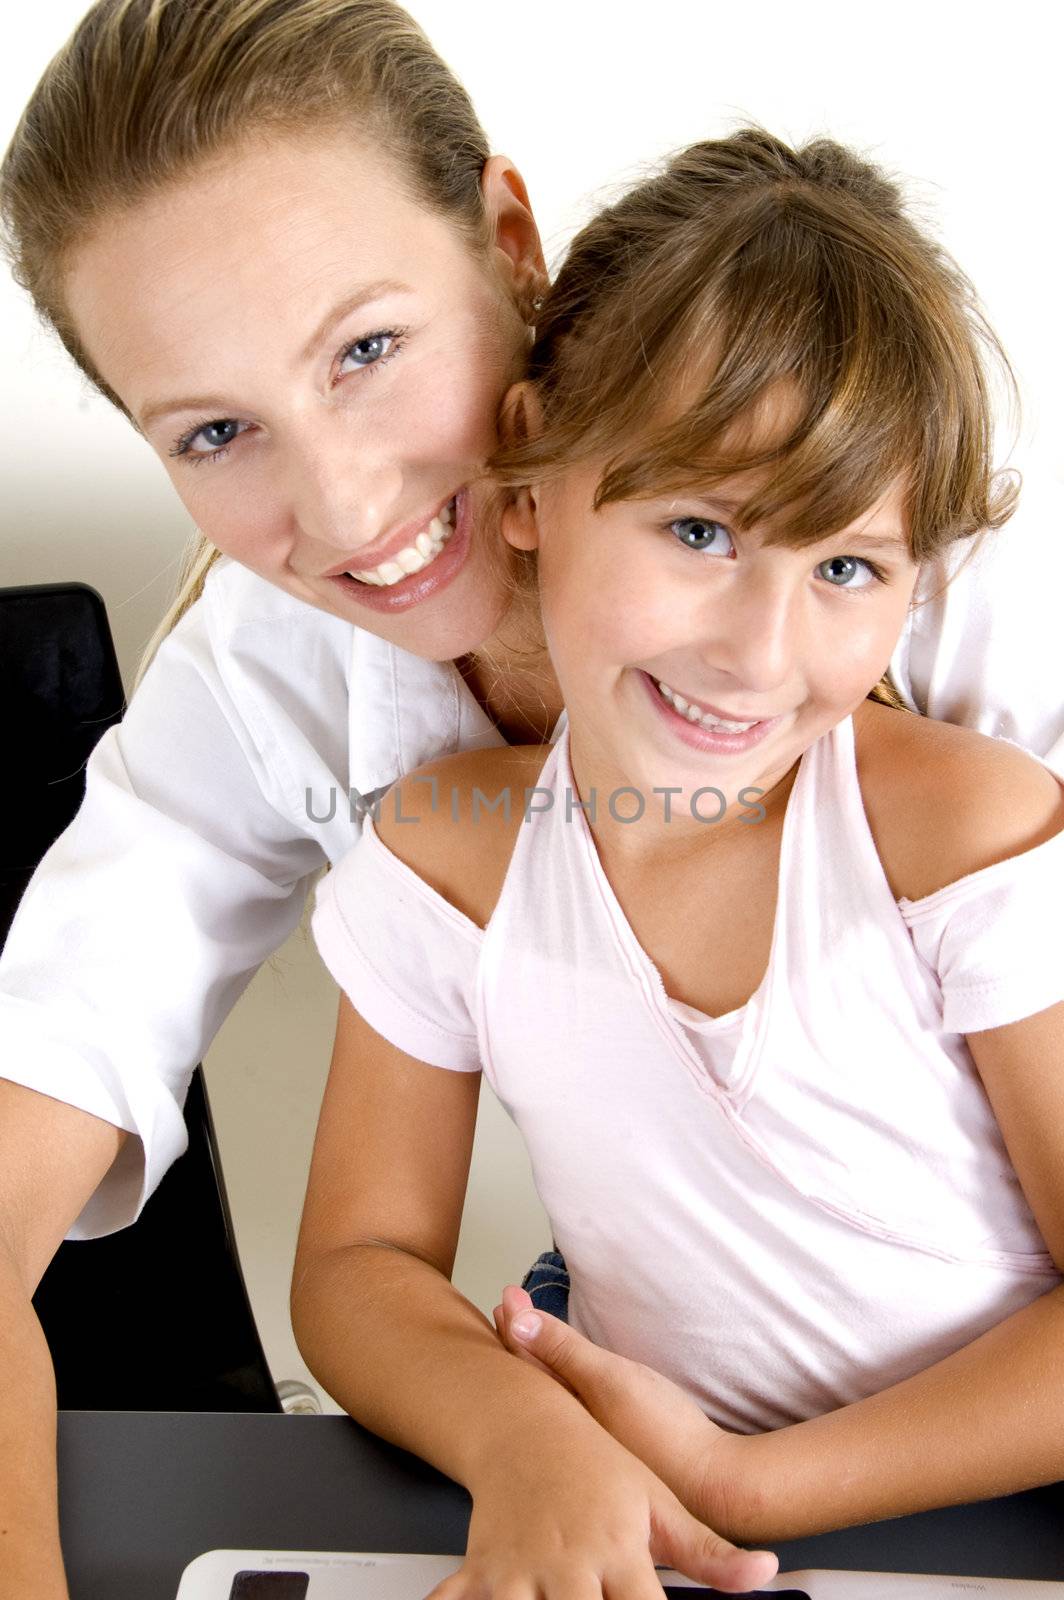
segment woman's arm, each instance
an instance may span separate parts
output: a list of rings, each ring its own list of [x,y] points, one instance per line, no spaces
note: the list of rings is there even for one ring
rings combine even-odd
[[[473,1137],[479,1075],[433,1068],[416,1061],[379,1037],[344,1000],[315,1149],[296,1262],[292,1298],[293,1325],[308,1365],[357,1420],[437,1466],[470,1489],[474,1502],[466,1566],[444,1586],[449,1595],[491,1592],[529,1580],[543,1595],[612,1589],[636,1600],[661,1600],[651,1557],[726,1589],[751,1589],[775,1570],[774,1557],[738,1552],[688,1515],[663,1484],[602,1430],[558,1384],[505,1352],[490,1325],[450,1284]]]
[[[85,800],[74,822],[46,855],[19,909],[0,958],[0,1075],[139,1134],[144,1140],[144,1186],[132,1179],[134,1163],[124,1161],[91,1205],[77,1232],[86,1237],[128,1224],[186,1142],[182,1103],[193,1068],[253,972],[298,923],[309,879],[325,858],[312,830],[271,803],[251,732],[282,742],[280,712],[268,723],[264,692],[254,706],[240,703],[229,690],[237,668],[218,659],[227,639],[213,636],[203,600],[164,643],[120,726],[105,736],[89,760]],[[273,629],[276,669],[291,707],[302,693],[319,697],[313,718],[346,724],[347,707],[330,680],[316,687],[290,669],[290,630]],[[325,652],[314,611],[305,609],[313,662],[320,670]],[[244,660],[251,648],[242,629]]]
[[[30,1600],[66,1600],[67,1591],[59,1542],[56,1494],[56,1412],[54,1380],[50,1356],[30,1299],[49,1261],[86,1200],[112,1164],[125,1136],[119,1129],[60,1102],[11,1083],[0,1081],[0,1593]]]
[[[1059,689],[1064,661],[1056,598],[1064,578],[1064,490],[1040,461],[1032,459],[1025,469],[1021,496],[1013,517],[1002,529],[981,535],[973,555],[973,541],[961,540],[928,565],[920,579],[916,602],[891,660],[891,675],[905,696],[926,716],[1009,739],[1047,759],[1055,770],[1064,775],[1064,704]],[[1041,582],[1032,586],[1028,574],[1038,571]]]

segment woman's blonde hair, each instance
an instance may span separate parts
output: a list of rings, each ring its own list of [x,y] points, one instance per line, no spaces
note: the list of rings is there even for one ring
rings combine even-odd
[[[1016,483],[994,475],[989,361],[997,365],[1014,400],[1015,388],[1007,362],[960,268],[906,215],[899,189],[880,170],[832,140],[818,139],[796,150],[757,127],[695,145],[590,222],[577,237],[539,315],[530,368],[544,414],[542,430],[499,451],[492,465],[505,485],[538,482],[577,463],[605,463],[594,504],[706,487],[749,471],[755,486],[734,514],[737,527],[763,525],[770,542],[802,547],[851,524],[898,481],[904,485],[910,551],[916,562],[926,561],[952,542],[1004,523],[1014,507]],[[756,424],[775,395],[785,401],[787,422],[770,437]],[[889,704],[904,704],[888,679],[872,693]]]
[[[125,409],[91,362],[65,305],[64,284],[71,254],[102,218],[130,207],[253,133],[352,127],[394,159],[416,199],[450,219],[477,249],[490,242],[479,182],[490,150],[469,98],[412,19],[390,0],[97,0],[46,71],[30,99],[0,169],[0,204],[6,249],[14,274],[90,381],[120,409]],[[187,556],[176,601],[147,649],[141,672],[160,640],[199,596],[208,570],[221,553],[200,535]]]

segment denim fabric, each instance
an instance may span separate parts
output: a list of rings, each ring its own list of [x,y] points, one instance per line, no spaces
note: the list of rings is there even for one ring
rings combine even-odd
[[[524,1278],[521,1285],[529,1294],[536,1309],[552,1315],[567,1323],[570,1280],[563,1256],[554,1249],[540,1255]]]

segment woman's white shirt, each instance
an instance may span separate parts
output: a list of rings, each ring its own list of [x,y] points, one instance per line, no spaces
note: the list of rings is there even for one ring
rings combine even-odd
[[[191,1073],[254,972],[297,925],[311,881],[325,864],[338,861],[360,834],[365,803],[403,773],[438,755],[503,741],[451,664],[422,661],[343,621],[308,607],[225,559],[212,568],[202,598],[165,641],[121,724],[102,739],[88,765],[86,798],[76,820],[40,863],[0,958],[0,1074],[105,1119],[134,1134],[70,1235],[92,1237],[128,1224],[186,1144],[181,1108]],[[923,574],[918,604],[891,661],[894,681],[916,710],[1014,740],[1044,756],[1064,775],[1064,633],[1058,617],[1064,567],[1059,507],[1025,503],[1023,515],[984,543],[944,591],[941,566]]]
[[[286,595],[231,561],[213,568],[202,597],[163,644],[120,725],[104,736],[88,763],[86,797],[75,821],[45,856],[21,904],[0,960],[0,1067],[3,1075],[135,1133],[70,1236],[94,1237],[130,1223],[187,1140],[181,1110],[191,1073],[254,972],[298,924],[310,884],[321,868],[345,855],[362,828],[361,800],[434,755],[503,741],[450,664],[426,662]]]

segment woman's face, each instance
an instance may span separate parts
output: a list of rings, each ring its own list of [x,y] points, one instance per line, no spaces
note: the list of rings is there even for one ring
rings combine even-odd
[[[301,137],[266,136],[105,221],[75,253],[67,280],[69,310],[91,358],[161,459],[197,527],[220,549],[283,590],[427,658],[446,659],[469,651],[489,638],[508,608],[504,559],[490,519],[477,516],[487,493],[470,486],[494,446],[498,401],[521,368],[527,333],[514,301],[534,294],[542,257],[519,177],[500,157],[489,163],[483,188],[497,248],[477,254],[451,223],[411,198],[390,159],[347,134],[329,132]]]

